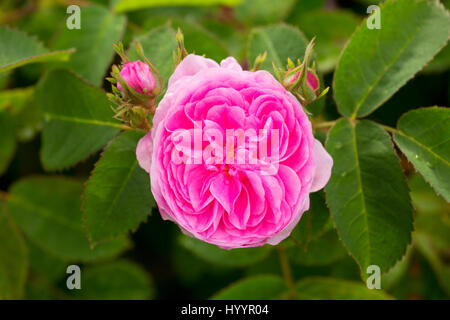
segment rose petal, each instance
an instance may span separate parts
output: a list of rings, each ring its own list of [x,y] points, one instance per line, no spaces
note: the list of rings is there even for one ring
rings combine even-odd
[[[303,204],[299,210],[299,212],[294,215],[294,219],[282,230],[278,233],[267,240],[267,243],[273,245],[278,245],[278,244],[289,236],[300,220],[304,212],[309,209],[310,202],[309,201],[309,197],[306,197]]]
[[[300,194],[301,188],[301,182],[298,176],[294,170],[284,165],[280,165],[278,173],[280,178],[283,182],[285,189],[285,196],[286,200],[291,206],[295,206],[298,200]]]
[[[234,57],[229,57],[221,61],[220,66],[223,68],[225,68],[237,71],[242,71],[242,67],[240,65],[236,60]]]
[[[218,201],[228,213],[231,213],[235,202],[241,191],[241,184],[234,179],[228,176],[224,173],[220,173],[212,181],[210,189],[211,193]]]

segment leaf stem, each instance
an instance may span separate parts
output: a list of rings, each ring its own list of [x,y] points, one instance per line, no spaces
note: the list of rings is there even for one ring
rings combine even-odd
[[[287,255],[286,254],[285,247],[281,245],[278,245],[277,248],[278,253],[281,267],[283,275],[283,277],[289,290],[288,292],[288,296],[286,296],[290,299],[295,299],[296,297],[295,287],[293,279],[292,272]]]

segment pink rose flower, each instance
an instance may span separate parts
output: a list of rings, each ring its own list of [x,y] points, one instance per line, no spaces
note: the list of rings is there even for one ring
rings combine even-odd
[[[319,141],[314,139],[310,121],[295,97],[290,93],[266,71],[249,72],[243,70],[234,58],[229,57],[218,64],[212,60],[191,54],[180,63],[169,80],[167,91],[154,114],[152,131],[140,140],[137,149],[137,158],[141,167],[150,173],[151,188],[163,219],[171,220],[178,224],[184,233],[225,249],[278,244],[289,235],[309,206],[309,194],[323,188],[329,179],[333,162]],[[229,137],[227,130],[239,134],[239,129],[249,132],[248,137],[238,134],[234,145],[223,142]]]
[[[137,92],[143,94],[151,96],[156,87],[156,81],[154,76],[149,66],[145,63],[139,60],[130,62],[124,64],[120,73],[121,76],[129,86]],[[121,92],[122,90],[120,83],[117,83],[117,87]]]

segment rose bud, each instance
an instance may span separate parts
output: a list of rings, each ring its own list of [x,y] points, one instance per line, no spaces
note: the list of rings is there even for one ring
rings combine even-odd
[[[311,89],[312,89],[314,93],[318,93],[317,92],[319,88],[319,81],[317,76],[312,72],[308,71],[307,73],[306,82]],[[300,71],[288,81],[292,84],[296,82],[299,77],[301,73]]]
[[[307,83],[314,92],[318,92],[317,91],[319,88],[319,82],[317,76],[311,72],[308,72],[307,75]]]
[[[128,62],[124,64],[120,73],[120,74],[124,81],[128,84],[130,88],[141,94],[153,96],[156,88],[156,80],[149,65],[139,60],[136,61]],[[123,91],[122,86],[117,82],[117,88],[121,91]]]
[[[112,93],[107,93],[108,99],[116,105],[114,118],[118,119],[125,123],[132,128],[140,128],[146,130],[150,130],[149,116],[153,115],[156,107],[156,103],[158,96],[164,89],[164,83],[160,73],[145,55],[142,45],[136,41],[136,51],[141,60],[134,61],[130,61],[125,52],[123,44],[120,41],[117,45],[113,45],[114,50],[121,57],[122,61],[120,65],[113,65],[111,69],[111,76],[105,79],[111,82]]]
[[[137,147],[137,158],[141,167],[150,174],[151,188],[163,219],[175,221],[185,234],[226,249],[261,246],[265,244],[276,245],[290,234],[310,205],[309,194],[323,188],[329,179],[333,161],[320,142],[313,137],[311,124],[299,101],[289,92],[267,71],[244,71],[234,58],[227,58],[219,64],[212,60],[196,55],[190,54],[182,60],[170,78],[167,91],[155,112],[152,131],[141,139]],[[245,132],[243,143],[226,143],[231,131],[239,137]]]
[[[310,61],[312,61],[314,42],[313,38],[306,48],[303,62],[298,59],[297,66],[289,57],[286,70],[273,64],[274,71],[280,83],[300,101],[304,107],[325,95],[328,91],[328,87],[319,94],[320,84],[319,77],[317,76],[315,63],[313,62],[310,68]]]

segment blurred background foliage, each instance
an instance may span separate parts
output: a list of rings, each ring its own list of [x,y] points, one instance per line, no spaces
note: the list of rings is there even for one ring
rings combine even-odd
[[[126,299],[227,298],[294,298],[333,299],[364,298],[432,299],[450,299],[450,206],[442,197],[438,196],[403,157],[402,166],[407,176],[415,211],[415,229],[412,243],[403,259],[390,271],[382,277],[382,292],[366,290],[357,264],[348,254],[335,232],[322,191],[312,195],[312,209],[306,213],[293,235],[294,241],[284,241],[282,256],[272,247],[224,251],[182,235],[175,224],[162,221],[156,209],[129,239],[116,240],[90,251],[81,220],[81,195],[83,186],[99,156],[99,152],[69,169],[49,173],[44,170],[40,158],[42,118],[36,105],[35,86],[48,69],[57,66],[71,70],[94,85],[108,92],[111,87],[103,80],[112,62],[118,62],[111,45],[121,39],[127,47],[136,38],[144,39],[149,30],[163,26],[182,29],[188,51],[203,54],[218,61],[230,55],[235,56],[246,68],[252,63],[248,40],[268,25],[282,23],[297,27],[308,40],[316,36],[316,60],[325,87],[331,85],[333,72],[343,48],[357,27],[367,15],[367,6],[382,1],[368,0],[241,0],[168,1],[160,0],[103,0],[89,1],[49,0],[35,1],[2,0],[0,4],[0,24],[22,31],[13,37],[32,37],[34,48],[22,48],[40,54],[73,47],[77,49],[66,62],[61,56],[53,56],[48,63],[36,63],[0,73],[0,211],[0,298],[55,299],[79,298],[84,299],[122,298]],[[394,127],[400,115],[415,108],[433,105],[448,106],[449,99],[450,51],[447,46],[419,74],[368,118]],[[339,117],[332,95],[328,94],[311,112],[325,121]],[[66,267],[74,263],[82,266],[82,290],[66,290]],[[80,5],[82,14],[82,31],[71,31],[66,28],[66,8],[72,4]],[[297,292],[286,297],[286,285],[283,276],[286,258],[296,282]],[[7,48],[0,42],[0,61]],[[278,36],[291,36],[285,28]],[[45,213],[40,218],[35,214],[38,209]],[[449,9],[450,1],[441,1]]]

